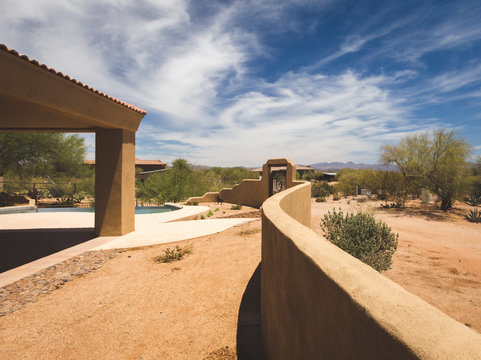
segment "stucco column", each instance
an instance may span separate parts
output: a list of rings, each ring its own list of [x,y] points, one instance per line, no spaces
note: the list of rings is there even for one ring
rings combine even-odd
[[[135,132],[117,129],[98,129],[96,133],[96,164],[95,169],[96,173],[95,188],[95,233],[100,236],[121,235],[135,230]]]

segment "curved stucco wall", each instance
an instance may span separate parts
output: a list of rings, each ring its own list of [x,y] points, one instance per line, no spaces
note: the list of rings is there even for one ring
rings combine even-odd
[[[261,323],[266,354],[269,359],[401,359],[412,358],[435,359],[481,359],[481,335],[456,321],[325,240],[310,229],[310,183],[305,183],[282,192],[266,200],[263,205],[262,245],[261,316]]]
[[[231,188],[225,188],[217,192],[209,192],[200,197],[192,197],[186,200],[186,202],[193,202],[195,201],[199,203],[206,202],[215,202],[219,199],[225,202],[244,205],[259,208],[262,204],[264,200],[268,198],[268,188],[265,183],[260,180],[254,179],[244,179],[239,184],[235,185]]]

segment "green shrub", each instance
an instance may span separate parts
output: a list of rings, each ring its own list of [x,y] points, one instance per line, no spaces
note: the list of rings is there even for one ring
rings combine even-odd
[[[231,206],[231,210],[240,210],[242,209],[242,205],[238,204],[233,205]]]
[[[186,205],[191,206],[197,206],[198,204],[198,202],[196,201],[190,201],[186,202]]]
[[[312,183],[311,186],[311,197],[315,198],[320,197],[326,197],[333,193],[333,187],[326,182],[327,181],[321,181],[323,182]]]
[[[396,202],[383,204],[380,205],[381,208],[386,209],[396,208],[398,209],[405,208],[405,201],[401,200],[397,200]]]
[[[469,214],[465,216],[466,220],[467,220],[470,222],[477,223],[481,223],[481,211],[478,210],[480,209],[475,208],[474,210],[470,210]]]
[[[209,217],[213,215],[213,213],[210,209],[208,213],[207,212],[207,217]]]
[[[219,211],[219,208],[217,208],[213,211],[215,212]]]
[[[334,195],[333,197],[333,201],[339,201],[340,199],[340,197],[338,195]]]
[[[175,248],[176,249],[172,249],[168,248],[164,250],[164,254],[153,258],[153,261],[159,263],[169,263],[175,261],[181,260],[185,255],[190,254],[192,250],[191,247],[180,248],[177,244]]]
[[[388,225],[381,221],[376,221],[373,215],[360,212],[356,214],[343,213],[341,209],[337,213],[335,208],[331,214],[330,210],[324,217],[320,224],[328,240],[343,250],[379,271],[390,269],[392,262],[392,257],[397,247],[399,235],[393,233]]]

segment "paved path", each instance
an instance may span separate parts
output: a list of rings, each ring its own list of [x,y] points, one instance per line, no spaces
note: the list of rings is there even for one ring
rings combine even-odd
[[[184,221],[177,221],[186,218],[191,218],[209,210],[206,206],[190,206],[176,211],[165,213],[136,215],[136,230],[126,235],[115,237],[94,237],[84,242],[7,271],[0,274],[0,287],[4,286],[70,258],[79,255],[85,251],[145,246],[179,241],[207,235],[223,231],[231,227],[259,219],[243,218],[196,220]],[[2,244],[2,237],[12,236],[12,231],[20,231],[25,230],[25,234],[31,233],[34,238],[40,237],[35,234],[35,229],[56,229],[60,243],[66,234],[61,229],[93,229],[94,214],[88,213],[26,213],[19,214],[0,215],[0,248]]]

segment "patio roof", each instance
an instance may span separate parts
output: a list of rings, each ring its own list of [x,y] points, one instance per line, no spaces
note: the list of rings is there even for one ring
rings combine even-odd
[[[18,130],[27,128],[33,130],[78,131],[93,131],[97,128],[113,128],[136,131],[146,111],[108,95],[28,57],[0,43],[0,105],[2,112],[0,119],[0,130]]]

